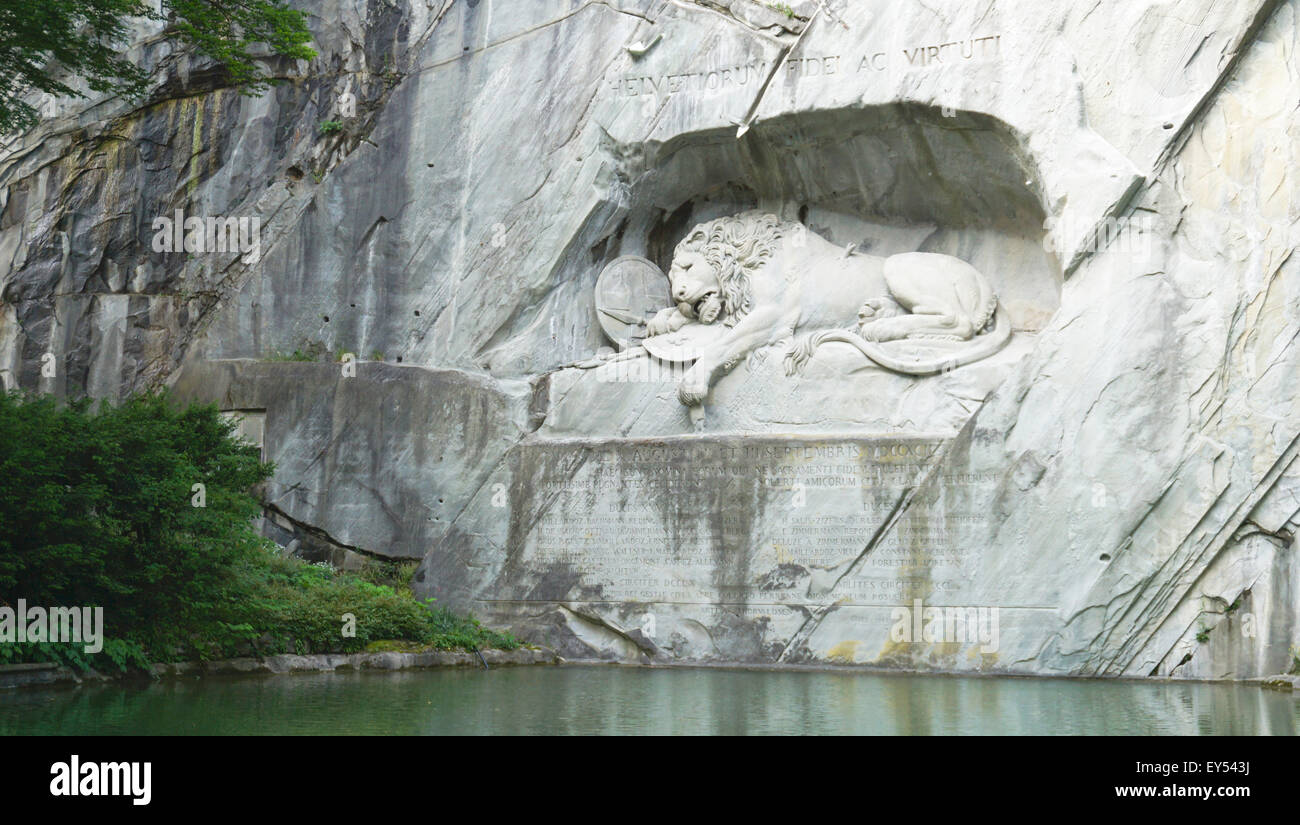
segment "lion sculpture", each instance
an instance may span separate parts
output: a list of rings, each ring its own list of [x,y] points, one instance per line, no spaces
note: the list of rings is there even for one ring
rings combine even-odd
[[[668,276],[672,306],[661,311],[647,323],[647,337],[671,333],[688,324],[724,324],[729,330],[705,348],[681,380],[678,394],[682,403],[693,407],[703,403],[713,383],[751,353],[765,346],[793,340],[796,333],[805,333],[786,356],[786,373],[797,372],[823,342],[842,342],[852,346],[881,368],[916,377],[938,373],[991,356],[1010,339],[1011,325],[988,281],[972,266],[952,255],[912,252],[881,257],[840,249],[798,224],[758,210],[700,223],[677,245]],[[919,339],[973,342],[944,355],[909,355],[881,346],[884,342]]]

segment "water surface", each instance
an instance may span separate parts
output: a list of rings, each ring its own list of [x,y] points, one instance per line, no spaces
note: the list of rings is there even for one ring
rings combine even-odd
[[[1300,731],[1300,696],[1253,687],[1233,685],[829,672],[767,672],[721,669],[597,667],[504,667],[490,671],[462,669],[186,679],[143,685],[109,685],[59,690],[12,690],[0,692],[0,735],[41,734],[113,735],[266,734],[906,734],[1295,734]]]

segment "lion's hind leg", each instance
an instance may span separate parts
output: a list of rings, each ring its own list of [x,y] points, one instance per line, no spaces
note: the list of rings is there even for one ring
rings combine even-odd
[[[949,310],[918,306],[913,307],[912,314],[866,322],[860,327],[860,334],[866,341],[881,342],[910,338],[950,338],[956,340],[962,338],[961,331],[970,324],[963,324],[962,319]]]
[[[883,266],[884,279],[892,297],[913,314],[899,319],[887,319],[898,323],[864,326],[864,336],[871,340],[885,341],[901,338],[918,338],[966,340],[978,332],[973,314],[982,312],[981,291],[982,276],[966,262],[950,256],[920,252],[892,255]],[[869,337],[867,326],[872,326],[870,334],[878,337]]]

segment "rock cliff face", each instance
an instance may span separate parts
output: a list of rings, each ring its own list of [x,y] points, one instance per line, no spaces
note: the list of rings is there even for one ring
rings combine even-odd
[[[267,492],[270,534],[307,552],[419,558],[423,592],[576,656],[690,661],[835,662],[1013,673],[1241,678],[1285,671],[1300,640],[1300,569],[1293,540],[1300,514],[1299,200],[1300,4],[1295,0],[909,3],[583,0],[329,0],[312,6],[317,60],[272,68],[287,81],[263,98],[242,97],[147,30],[132,48],[158,79],[145,104],[53,102],[49,119],[0,153],[0,374],[6,386],[108,398],[162,383],[235,411],[265,411],[265,451],[280,467]],[[850,257],[920,251],[960,257],[988,277],[1015,332],[997,356],[927,378],[900,377],[830,344],[797,376],[780,369],[787,341],[772,337],[719,380],[695,415],[676,396],[682,373],[649,356],[575,369],[607,346],[593,295],[599,274],[620,256],[642,256],[669,272],[675,246],[702,221],[758,209],[797,223]],[[158,222],[179,217],[245,219],[246,233],[224,250],[157,251]]]

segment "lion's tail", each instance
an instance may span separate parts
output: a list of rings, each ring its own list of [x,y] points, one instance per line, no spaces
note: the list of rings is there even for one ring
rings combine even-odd
[[[910,358],[902,358],[889,354],[880,344],[867,341],[854,332],[845,330],[829,330],[810,334],[797,343],[786,356],[785,363],[787,375],[801,370],[819,346],[829,342],[842,342],[853,346],[878,366],[897,373],[914,376],[939,374],[993,355],[1005,346],[1011,337],[1012,327],[1004,309],[999,305],[995,310],[993,330],[976,337],[972,344],[948,355]]]

